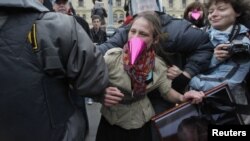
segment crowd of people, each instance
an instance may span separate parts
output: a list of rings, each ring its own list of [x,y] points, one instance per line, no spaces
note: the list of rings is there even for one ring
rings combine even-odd
[[[160,0],[131,0],[126,0],[124,8],[129,18],[122,26],[118,28],[113,36],[108,39],[105,30],[105,18],[107,14],[105,9],[96,4],[100,1],[93,0],[94,6],[91,13],[93,27],[90,29],[89,24],[81,17],[77,16],[71,2],[67,0],[1,0],[0,5],[0,91],[0,111],[1,115],[0,122],[0,140],[7,141],[23,140],[28,141],[85,141],[89,128],[85,102],[86,98],[101,103],[101,117],[96,136],[96,141],[140,140],[151,141],[161,140],[151,122],[152,117],[179,104],[189,101],[193,104],[202,103],[205,92],[223,83],[228,85],[233,95],[234,104],[249,106],[250,92],[248,85],[250,77],[250,40],[249,36],[250,20],[250,3],[246,0],[208,0],[206,4],[195,2],[187,6],[183,19],[177,19],[164,12]],[[199,118],[191,117],[180,124],[177,134],[180,140],[192,140],[207,141],[207,124]],[[250,124],[250,113],[240,111],[234,111],[241,116],[244,124]],[[196,126],[202,124],[202,129]]]

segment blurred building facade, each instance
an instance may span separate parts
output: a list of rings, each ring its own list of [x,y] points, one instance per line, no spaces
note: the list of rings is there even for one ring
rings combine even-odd
[[[185,9],[187,5],[195,1],[198,1],[203,3],[206,0],[162,0],[163,4],[165,10],[168,14],[178,18],[182,18],[183,16],[184,9]],[[72,4],[75,9],[77,14],[87,20],[91,27],[91,9],[93,8],[94,4],[93,5],[93,0],[71,0]],[[119,22],[123,20],[125,17],[125,12],[123,9],[124,4],[125,0],[112,0],[113,5],[112,8],[113,18],[113,22],[112,24],[116,27],[120,25],[120,23]],[[109,9],[108,2],[110,0],[98,0],[101,1],[104,3],[104,7],[107,11],[107,14]],[[106,18],[106,22],[108,25],[108,18]]]

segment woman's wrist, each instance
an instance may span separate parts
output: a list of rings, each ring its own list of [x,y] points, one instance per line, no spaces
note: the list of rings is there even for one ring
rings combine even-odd
[[[186,100],[184,97],[184,95],[180,95],[179,101],[178,104],[185,102]]]

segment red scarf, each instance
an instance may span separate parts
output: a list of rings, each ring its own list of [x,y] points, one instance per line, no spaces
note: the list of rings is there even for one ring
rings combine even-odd
[[[155,62],[155,52],[153,48],[152,47],[149,49],[145,49],[133,65],[131,65],[130,60],[130,51],[128,45],[129,44],[125,44],[124,49],[123,64],[124,62],[124,70],[127,71],[127,72],[131,79],[132,91],[132,96],[138,97],[139,96],[144,96],[146,93],[146,88],[147,84],[146,83],[147,77],[150,72],[154,68]]]

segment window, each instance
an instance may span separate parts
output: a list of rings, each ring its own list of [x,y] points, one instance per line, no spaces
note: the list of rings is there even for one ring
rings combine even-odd
[[[120,14],[119,19],[120,20],[124,20],[124,14]]]
[[[116,0],[116,6],[121,7],[122,6],[121,1],[122,0]]]
[[[173,0],[169,0],[169,8],[173,8]]]
[[[186,4],[186,0],[182,0],[182,8],[185,8],[187,3]]]
[[[86,15],[84,14],[82,15],[83,19],[87,20],[86,19]]]
[[[78,0],[78,5],[79,7],[83,7],[84,5],[84,0]]]
[[[116,13],[115,15],[114,13],[113,17],[113,21],[116,22],[119,20],[116,18],[118,18]]]

